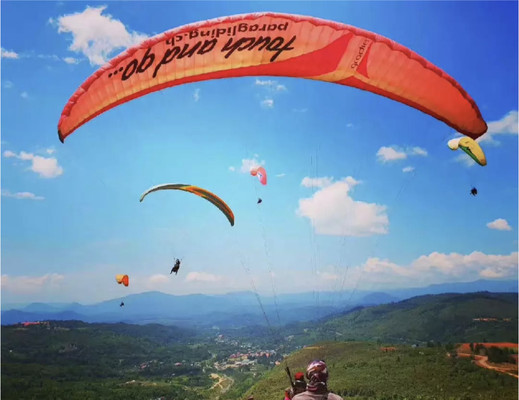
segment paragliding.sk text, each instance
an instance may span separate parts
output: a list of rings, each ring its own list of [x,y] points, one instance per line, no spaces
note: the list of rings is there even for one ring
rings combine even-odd
[[[257,24],[251,25],[243,23],[226,29],[221,28],[204,31],[195,30],[173,37],[165,42],[172,47],[166,49],[161,56],[156,56],[150,47],[140,60],[134,58],[130,60],[126,66],[122,66],[109,73],[108,77],[116,76],[119,72],[123,82],[128,79],[135,73],[144,73],[150,66],[155,65],[152,77],[156,77],[161,67],[176,59],[189,58],[196,54],[203,55],[214,50],[217,46],[220,35],[233,36],[236,32],[257,31],[286,30],[289,23],[281,24]],[[261,51],[265,50],[273,53],[269,62],[274,62],[282,52],[293,50],[292,44],[297,40],[295,35],[288,39],[281,36],[254,36],[237,38],[231,37],[219,48],[227,60],[235,51],[240,52],[246,50],[250,51],[254,50]],[[211,39],[200,40],[194,43],[178,43],[184,38],[193,39],[210,35]]]
[[[175,42],[182,41],[186,36],[190,39],[208,37],[213,38],[225,35],[230,36],[234,36],[238,33],[249,32],[259,32],[286,31],[288,27],[288,22],[282,23],[259,23],[261,24],[256,23],[252,24],[244,22],[225,28],[217,28],[204,30],[196,29],[176,35],[167,41],[168,44],[175,45]]]

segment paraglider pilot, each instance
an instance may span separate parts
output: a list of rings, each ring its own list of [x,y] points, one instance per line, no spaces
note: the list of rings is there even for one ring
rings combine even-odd
[[[474,186],[471,190],[471,195],[476,196],[478,192],[476,188]]]
[[[317,399],[338,400],[343,400],[342,397],[329,391],[327,386],[328,376],[328,371],[326,363],[322,360],[314,360],[308,364],[305,376],[306,376],[307,382],[306,390],[303,392],[295,395],[292,400],[313,400]]]
[[[175,276],[177,274],[180,267],[180,265],[181,261],[177,258],[174,265],[171,270],[170,274],[173,274],[171,273],[175,272]]]

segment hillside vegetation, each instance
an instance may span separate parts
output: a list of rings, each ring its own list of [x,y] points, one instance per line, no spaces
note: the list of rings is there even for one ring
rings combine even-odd
[[[157,397],[166,392],[173,395],[182,395],[185,399],[199,398],[198,389],[203,390],[212,384],[210,378],[200,373],[200,363],[211,357],[206,344],[191,344],[186,340],[186,332],[177,328],[157,325],[139,326],[123,324],[89,324],[76,321],[59,321],[25,327],[21,326],[2,327],[2,399],[99,399],[137,399]]]
[[[289,330],[295,340],[302,344],[326,340],[382,340],[397,343],[425,343],[429,341],[445,343],[485,341],[502,342],[518,342],[518,297],[516,293],[498,293],[478,292],[480,293],[430,295],[417,297],[395,303],[353,310],[341,316],[328,317],[317,323],[292,325]],[[491,317],[496,320],[482,321],[477,319]]]
[[[289,383],[283,368],[287,364],[293,372],[303,371],[309,360],[322,357],[330,365],[330,388],[346,398],[381,400],[422,400],[517,399],[517,378],[473,365],[470,358],[448,358],[446,352],[453,352],[457,343],[508,342],[517,343],[517,294],[472,293],[463,295],[451,294],[418,297],[397,303],[354,310],[345,314],[316,321],[272,329],[250,326],[246,328],[221,330],[211,329],[194,331],[163,325],[93,324],[76,321],[53,321],[2,326],[1,371],[2,399],[56,399],[79,400],[92,399],[235,400],[254,394],[256,400],[280,399]],[[396,347],[396,351],[381,351],[384,346]]]
[[[314,359],[324,359],[327,363],[330,375],[329,389],[345,398],[381,400],[431,400],[435,399],[456,400],[483,399],[512,400],[517,398],[517,379],[510,376],[483,369],[472,364],[469,359],[448,358],[444,347],[413,347],[406,345],[397,346],[395,351],[383,351],[378,344],[361,342],[330,342],[308,347],[293,354],[249,390],[246,395],[254,395],[254,400],[270,400],[282,398],[283,391],[289,384],[284,368],[287,364],[293,373],[304,370],[308,362]]]

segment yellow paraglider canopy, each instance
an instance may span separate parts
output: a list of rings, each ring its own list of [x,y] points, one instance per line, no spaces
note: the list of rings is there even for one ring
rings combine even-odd
[[[483,166],[487,165],[486,157],[481,147],[474,139],[467,137],[462,137],[449,140],[448,147],[452,150],[457,150],[458,148],[462,150],[467,154],[475,161],[480,165]]]

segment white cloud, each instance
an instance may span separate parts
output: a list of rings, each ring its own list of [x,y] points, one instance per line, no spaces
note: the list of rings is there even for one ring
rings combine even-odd
[[[21,93],[20,96],[25,99],[27,99],[29,97],[28,93],[24,91],[24,92]]]
[[[45,60],[62,61],[69,64],[77,64],[81,61],[79,59],[71,57],[67,57],[61,58],[54,54],[36,54],[32,51],[24,54],[19,54],[12,51],[7,51],[2,48],[2,58],[9,58],[13,59],[24,58],[33,58]],[[53,22],[52,18],[50,22]]]
[[[478,142],[491,142],[498,143],[494,138],[495,135],[507,134],[508,135],[518,135],[518,111],[514,110],[507,113],[504,117],[499,120],[490,122],[488,124],[488,130],[484,135],[477,139]]]
[[[258,159],[258,155],[254,155],[254,158],[250,159],[242,159],[242,164],[240,168],[240,172],[249,174],[251,170],[260,166],[265,165],[265,161],[264,160],[260,161]]]
[[[422,256],[415,260],[412,265],[417,272],[432,273],[440,273],[447,276],[454,277],[465,277],[469,278],[482,277],[509,277],[517,275],[518,259],[518,253],[516,252],[507,256],[499,255],[489,255],[476,251],[468,255],[463,255],[455,253],[445,254],[434,252],[427,256]]]
[[[56,61],[59,61],[60,59],[61,58],[56,55],[40,54],[39,54],[34,57],[41,59],[48,59]]]
[[[284,85],[280,84],[275,80],[269,79],[264,80],[256,78],[255,81],[255,86],[259,86],[259,87],[263,88],[263,92],[267,92],[264,99],[260,103],[261,107],[266,109],[270,109],[274,108],[274,97],[280,93],[288,91]]]
[[[273,108],[274,106],[274,100],[272,99],[267,98],[263,100],[262,99],[261,103],[260,103],[262,107],[267,108]]]
[[[170,279],[167,275],[161,274],[154,274],[148,278],[148,284],[152,285],[150,286],[152,287],[156,287],[156,285],[162,285],[168,283],[169,283]]]
[[[46,153],[50,155],[54,153],[55,153],[56,150],[53,148],[49,148],[45,150]]]
[[[318,271],[317,273],[322,280],[327,281],[335,281],[339,279],[340,278],[338,274],[327,272],[322,272]]]
[[[428,154],[426,150],[416,146],[407,151],[410,155],[427,156]]]
[[[408,173],[414,171],[415,168],[412,166],[408,166],[406,167],[405,167],[401,170],[405,173]]]
[[[283,92],[287,90],[287,88],[283,85],[274,80],[263,80],[256,78],[255,83],[255,85],[265,87],[272,91],[279,92]]]
[[[21,199],[40,200],[44,200],[44,197],[40,196],[38,196],[30,192],[23,192],[11,193],[11,192],[7,190],[3,190],[2,192],[2,196],[7,197],[9,197],[17,199]]]
[[[493,121],[488,124],[488,133],[493,134],[509,134],[518,135],[518,112],[516,109],[515,111],[511,111],[506,114],[501,120]]]
[[[263,80],[256,78],[255,81],[255,85],[262,86],[268,86],[273,84],[275,82],[272,80]]]
[[[32,153],[28,153],[24,151],[21,151],[19,155],[17,156],[16,157],[22,160],[31,160],[35,157],[34,156]]]
[[[242,159],[242,162],[240,167],[239,168],[239,172],[241,173],[248,174],[252,171],[251,170],[265,165],[265,161],[263,160],[259,161],[259,156],[256,154],[254,154],[253,158],[249,159]],[[234,172],[237,170],[235,166],[229,166],[229,171]]]
[[[122,22],[114,18],[110,15],[101,15],[108,6],[101,6],[99,7],[87,7],[83,12],[65,15],[58,18],[57,21],[51,19],[50,22],[58,26],[58,33],[71,33],[73,38],[72,43],[69,48],[71,51],[84,54],[89,60],[91,65],[101,65],[105,63],[110,55],[114,50],[126,48],[141,42],[148,36],[132,31],[128,31]]]
[[[56,158],[47,158],[39,156],[34,156],[32,159],[32,163],[31,170],[36,173],[45,178],[53,178],[58,176],[63,173],[63,167],[59,166]]]
[[[9,158],[14,157],[26,161],[31,161],[31,165],[30,170],[38,174],[42,177],[47,178],[55,178],[63,173],[63,168],[58,165],[57,159],[52,157],[48,158],[21,151],[18,155],[10,150],[6,150],[4,153],[4,157]]]
[[[487,227],[491,229],[498,230],[504,230],[508,231],[512,230],[512,229],[506,220],[501,218],[499,218],[495,220],[486,224]]]
[[[382,147],[378,150],[377,155],[379,161],[383,162],[383,163],[407,158],[407,156],[405,152],[398,150],[395,149],[391,147]]]
[[[9,51],[3,48],[1,48],[1,58],[17,59],[19,58],[19,54],[13,51]]]
[[[274,175],[279,178],[286,176],[286,174],[285,173],[282,173]]]
[[[31,294],[38,293],[49,288],[58,288],[64,279],[64,275],[53,273],[37,277],[31,276],[14,276],[2,275],[1,287],[3,292],[3,290],[19,294]]]
[[[79,63],[79,59],[72,57],[64,57],[63,60],[65,63],[70,64],[77,64]]]
[[[369,274],[371,277],[371,281],[379,282],[383,282],[389,278],[387,277],[409,277],[412,275],[412,271],[409,269],[398,265],[388,260],[383,260],[376,257],[371,257],[363,264],[361,268],[363,272]]]
[[[302,186],[309,188],[316,188],[314,187],[322,188],[331,185],[333,181],[333,177],[322,177],[316,178],[304,177],[301,183]],[[350,178],[352,177],[347,177]]]
[[[309,110],[307,108],[303,108],[297,109],[299,108],[295,108],[291,111],[299,113],[305,113]]]
[[[195,89],[193,94],[193,98],[195,102],[198,102],[200,98],[200,89],[198,88],[196,89]]]
[[[376,155],[379,161],[383,163],[399,160],[405,159],[409,156],[427,156],[428,154],[426,150],[419,147],[414,147],[405,149],[401,149],[396,146],[389,146],[391,147],[382,146],[378,151]]]
[[[185,279],[186,282],[217,282],[222,280],[222,277],[216,275],[203,272],[189,272]]]
[[[6,89],[9,89],[13,87],[14,85],[12,81],[6,80],[3,85]]]
[[[352,123],[347,123],[346,127],[349,128],[351,128],[355,125]]]
[[[504,276],[505,272],[499,269],[486,269],[482,271],[480,275],[484,278],[492,279],[496,279],[501,278]]]
[[[387,233],[389,222],[385,206],[355,200],[350,196],[350,192],[359,182],[350,176],[339,181],[329,184],[313,194],[310,198],[300,199],[297,214],[310,219],[316,233],[326,235],[349,236],[368,236]],[[326,177],[321,183],[327,185]]]
[[[390,261],[377,258],[369,258],[364,264],[350,269],[350,277],[356,277],[365,284],[370,284],[371,288],[375,285],[382,287],[407,287],[450,282],[467,282],[479,279],[510,279],[517,278],[518,270],[518,253],[514,252],[507,255],[491,255],[476,251],[470,254],[464,255],[455,253],[445,254],[436,252],[418,257],[408,265],[399,265]]]

